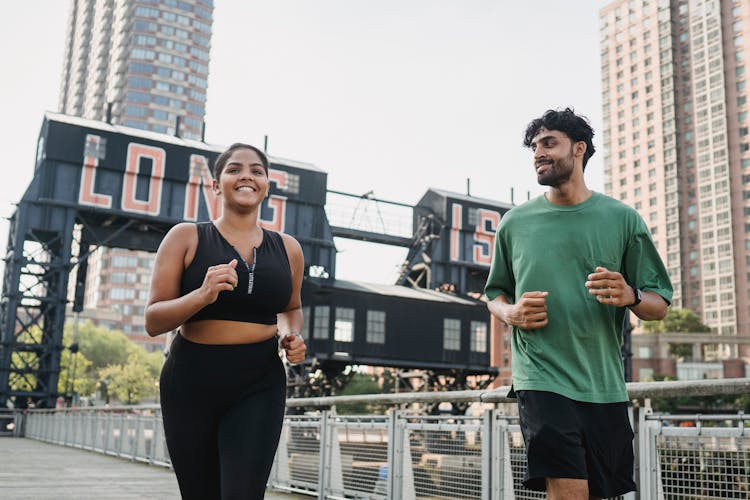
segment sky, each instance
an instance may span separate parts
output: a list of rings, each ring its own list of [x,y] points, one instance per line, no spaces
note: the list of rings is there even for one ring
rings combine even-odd
[[[206,121],[206,141],[220,146],[240,141],[262,146],[267,135],[269,155],[315,164],[328,173],[328,188],[358,195],[372,191],[377,198],[415,205],[429,187],[465,193],[468,181],[472,195],[510,203],[513,188],[516,203],[544,192],[536,183],[529,151],[520,145],[524,126],[548,109],[570,106],[589,118],[597,133],[593,141],[598,150],[586,169],[587,182],[595,191],[603,190],[598,11],[606,0],[407,0],[215,0]],[[45,111],[57,111],[69,2],[65,0],[25,0],[6,10],[0,45],[4,76],[0,81],[0,145],[6,153],[0,185],[0,217],[10,217],[33,175],[36,141]],[[338,278],[391,283],[407,249],[336,239]],[[7,221],[0,219],[0,241],[7,241]]]

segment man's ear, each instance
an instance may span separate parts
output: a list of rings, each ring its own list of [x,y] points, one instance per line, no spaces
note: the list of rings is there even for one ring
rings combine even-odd
[[[576,156],[579,156],[583,157],[587,149],[587,144],[583,141],[579,141],[575,143],[574,150]]]

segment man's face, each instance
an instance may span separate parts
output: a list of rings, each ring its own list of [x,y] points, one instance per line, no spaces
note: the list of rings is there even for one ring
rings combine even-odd
[[[534,164],[539,184],[554,187],[558,187],[568,181],[573,173],[575,165],[573,150],[574,142],[563,132],[541,128],[532,141],[530,147],[534,154]]]

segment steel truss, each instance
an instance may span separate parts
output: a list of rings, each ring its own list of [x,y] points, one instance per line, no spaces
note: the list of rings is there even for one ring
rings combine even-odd
[[[153,252],[164,233],[171,227],[171,223],[141,223],[130,217],[81,211],[73,207],[65,207],[58,203],[22,201],[10,220],[0,312],[0,406],[26,407],[31,402],[37,407],[54,407],[57,398],[62,352],[72,346],[64,346],[63,335],[68,299],[68,285],[71,273],[77,267],[74,299],[72,305],[74,311],[82,310],[88,257],[99,245],[106,245],[143,248],[145,239]]]

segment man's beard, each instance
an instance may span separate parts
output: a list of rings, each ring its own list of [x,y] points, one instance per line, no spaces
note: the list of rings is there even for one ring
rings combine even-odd
[[[556,188],[568,181],[572,175],[574,168],[574,160],[571,148],[571,153],[567,158],[555,160],[547,166],[547,170],[543,174],[539,175],[537,180],[540,185],[544,185]]]

